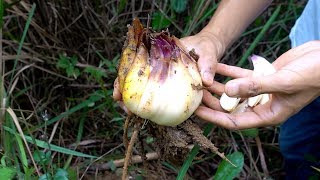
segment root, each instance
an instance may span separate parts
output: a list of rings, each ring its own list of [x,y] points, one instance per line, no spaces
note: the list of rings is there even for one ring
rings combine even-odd
[[[128,131],[129,125],[131,118],[131,117],[129,114],[126,118],[124,125],[124,129],[123,140],[124,146],[127,151],[128,147],[128,143],[129,145],[128,138]]]
[[[139,131],[138,138],[140,146],[140,150],[138,151],[142,152],[140,154],[144,168],[146,172],[146,174],[148,174],[147,163],[147,157],[145,151],[144,145],[143,142],[143,137],[142,139],[141,135]]]
[[[140,119],[135,122],[134,130],[129,143],[127,149],[124,161],[123,172],[122,176],[122,180],[126,180],[128,175],[128,167],[130,163],[132,152],[135,143],[138,139],[138,136],[141,124]]]
[[[213,152],[220,156],[221,158],[225,160],[231,164],[236,167],[236,165],[232,163],[229,159],[228,160],[224,154],[225,153],[220,153],[217,147],[207,138],[202,134],[202,130],[199,128],[200,127],[191,121],[189,120],[181,124],[180,126],[187,134],[191,135],[194,141],[198,143],[201,147],[205,149],[209,149]]]
[[[264,173],[267,177],[270,176],[267,166],[265,159],[264,152],[263,154],[263,149],[261,143],[261,141],[258,135],[257,137],[255,137],[256,142],[260,158],[261,166],[263,170]]]

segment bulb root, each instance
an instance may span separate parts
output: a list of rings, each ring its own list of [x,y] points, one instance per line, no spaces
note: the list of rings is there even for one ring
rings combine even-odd
[[[208,149],[220,156],[220,157],[228,162],[232,165],[236,167],[236,165],[231,162],[224,154],[224,153],[219,152],[218,148],[205,136],[203,135],[202,131],[198,125],[194,123],[190,120],[189,120],[187,121],[186,121],[180,125],[179,125],[185,132],[191,136],[195,142],[199,144],[199,146],[203,148],[204,149]]]

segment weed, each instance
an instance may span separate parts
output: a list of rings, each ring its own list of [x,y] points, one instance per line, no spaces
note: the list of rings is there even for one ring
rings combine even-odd
[[[39,0],[32,4],[27,1],[18,1],[8,4],[0,0],[0,58],[0,98],[1,102],[0,121],[1,134],[0,159],[0,173],[2,178],[31,179],[38,177],[42,179],[75,179],[97,173],[104,179],[113,179],[120,170],[112,165],[113,172],[100,173],[100,168],[94,168],[97,162],[105,163],[120,159],[124,153],[122,137],[125,114],[112,99],[113,82],[117,75],[116,69],[127,30],[126,25],[131,23],[133,17],[138,16],[146,25],[150,14],[150,26],[156,30],[168,28],[174,36],[181,37],[195,34],[207,24],[217,7],[218,2],[201,0],[197,1],[168,0],[164,1],[130,1],[126,0],[112,1],[50,1]],[[275,59],[290,48],[288,33],[294,22],[302,11],[305,1],[275,1],[242,35],[227,51],[221,62],[249,68],[246,58],[252,53],[259,54],[270,59]],[[236,151],[242,152],[244,156],[244,168],[236,175],[241,178],[256,177],[264,178],[263,170],[256,161],[260,161],[257,136],[261,138],[260,145],[265,153],[271,155],[266,159],[271,177],[278,177],[282,173],[277,140],[278,128],[262,128],[244,132],[232,132],[210,125],[204,128],[205,135],[229,155]],[[159,165],[155,162],[150,162],[150,176],[160,176],[164,179],[177,178],[209,179],[216,174],[220,161],[215,155],[199,151],[199,146],[195,145],[181,167],[171,162],[163,162]],[[151,152],[156,150],[153,145],[158,139],[145,138],[144,144],[147,151]],[[144,173],[138,165],[133,165],[131,169],[135,169],[138,177]],[[216,76],[216,80],[223,82],[225,77]]]
[[[76,56],[69,57],[60,54],[59,57],[59,59],[57,63],[57,67],[65,70],[67,74],[68,77],[72,77],[76,79],[80,74],[80,70],[74,66],[76,65],[78,61]]]

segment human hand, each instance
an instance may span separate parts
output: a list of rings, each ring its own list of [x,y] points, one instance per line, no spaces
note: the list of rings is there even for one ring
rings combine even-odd
[[[274,125],[284,122],[288,118],[296,113],[320,95],[320,45],[320,41],[312,41],[290,50],[278,58],[273,64],[277,71],[276,73],[268,76],[260,77],[251,77],[252,71],[236,67],[220,64],[217,65],[217,73],[235,78],[238,78],[228,82],[225,86],[221,85],[211,86],[209,90],[220,95],[225,91],[229,97],[249,97],[269,92],[272,96],[268,103],[251,108],[247,108],[246,112],[233,114],[225,113],[219,105],[219,100],[211,95],[209,91],[205,91],[203,101],[206,106],[201,106],[196,110],[196,114],[203,119],[229,129],[241,129]]]
[[[209,87],[207,86],[212,86],[215,72],[218,61],[218,60],[222,55],[224,52],[225,47],[222,44],[218,37],[216,36],[212,33],[206,31],[202,31],[197,34],[192,36],[185,37],[181,39],[180,39],[182,43],[189,51],[193,49],[194,49],[196,54],[199,55],[198,64],[201,76],[204,86]]]
[[[118,102],[119,106],[129,115],[132,114],[129,110],[124,104],[122,100],[122,95],[120,91],[119,81],[117,77],[114,82],[113,98],[114,100]]]

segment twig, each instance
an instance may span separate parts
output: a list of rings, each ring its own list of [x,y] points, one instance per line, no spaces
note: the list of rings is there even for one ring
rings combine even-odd
[[[126,180],[128,175],[128,168],[130,161],[133,148],[134,145],[138,138],[138,136],[140,128],[139,125],[140,127],[140,122],[138,121],[135,125],[134,131],[131,137],[130,141],[128,145],[127,151],[125,156],[123,169],[122,180]]]
[[[265,176],[269,177],[269,173],[265,159],[265,158],[262,147],[260,138],[258,137],[260,136],[256,136],[255,139],[257,146],[260,158],[261,166],[265,175]]]
[[[122,143],[117,146],[113,148],[104,154],[93,161],[91,162],[90,163],[86,168],[84,172],[83,172],[81,177],[78,179],[82,180],[84,177],[87,171],[91,168],[92,164],[100,160],[104,157],[109,154],[123,145]]]
[[[262,178],[255,162],[253,159],[251,151],[249,147],[246,142],[246,141],[243,136],[241,132],[239,134],[244,144],[245,148],[247,151],[250,161],[254,167],[254,169],[255,169],[259,180],[262,180]]]
[[[54,125],[54,126],[49,139],[48,143],[49,145],[52,141],[56,132],[60,121],[57,121]]]
[[[151,152],[146,154],[146,160],[149,161],[159,159],[160,156],[159,155],[157,152]],[[105,163],[103,164],[97,165],[89,169],[109,170],[108,169],[112,168],[110,167],[110,163]],[[143,161],[142,157],[140,155],[136,155],[131,157],[131,164],[135,164],[142,163]],[[123,159],[114,160],[113,163],[115,167],[122,167],[124,166],[125,158],[121,158]]]

